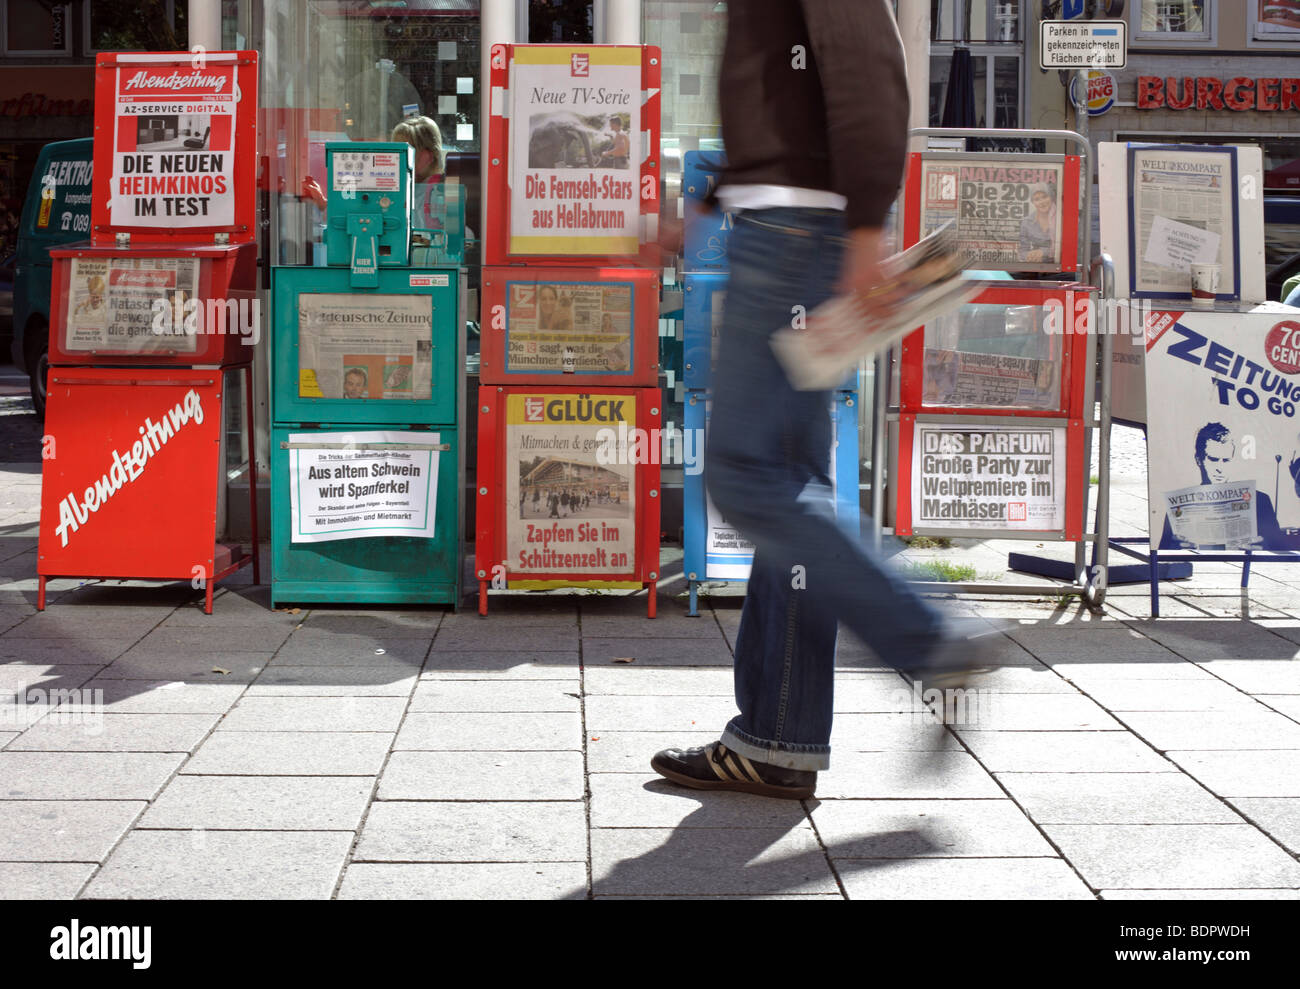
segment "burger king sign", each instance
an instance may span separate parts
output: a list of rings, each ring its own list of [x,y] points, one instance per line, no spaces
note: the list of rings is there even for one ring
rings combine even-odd
[[[1073,105],[1081,108],[1085,105],[1090,116],[1096,116],[1105,113],[1114,105],[1116,90],[1116,82],[1113,76],[1106,72],[1098,70],[1090,70],[1087,74],[1087,93],[1085,101],[1079,98],[1079,80],[1077,74],[1072,78],[1070,86],[1070,98]]]

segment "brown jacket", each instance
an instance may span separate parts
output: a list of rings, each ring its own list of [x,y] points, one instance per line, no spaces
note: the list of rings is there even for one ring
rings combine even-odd
[[[846,217],[849,228],[880,226],[899,188],[904,168],[909,104],[901,39],[888,0],[729,0],[728,31],[719,83],[723,143],[727,160],[722,183],[764,183],[834,191],[848,198]]]

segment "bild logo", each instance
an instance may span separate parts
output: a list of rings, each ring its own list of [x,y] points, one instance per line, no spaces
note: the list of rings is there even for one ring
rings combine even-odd
[[[528,397],[524,399],[525,420],[531,422],[541,422],[545,421],[544,411],[545,407],[545,400],[541,397]]]
[[[1022,522],[1027,520],[1026,503],[1020,502],[1012,502],[1007,505],[1008,515],[1008,520],[1013,522],[1018,521]]]
[[[584,52],[575,52],[571,54],[571,76],[576,77],[589,77],[589,55]]]

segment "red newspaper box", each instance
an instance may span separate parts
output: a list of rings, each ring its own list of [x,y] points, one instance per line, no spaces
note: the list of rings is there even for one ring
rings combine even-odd
[[[213,582],[248,562],[238,548],[215,542],[221,471],[219,452],[228,403],[238,401],[238,388],[227,388],[220,369],[79,368],[52,368],[49,374],[46,432],[53,442],[44,461],[38,563],[38,608],[45,608],[45,582],[52,577],[88,576],[129,579],[184,579],[201,581],[206,588],[206,611],[211,612]]]
[[[38,607],[44,609],[46,581],[53,576],[189,580],[205,588],[205,610],[211,614],[214,581],[251,562],[258,581],[252,361],[262,324],[258,306],[254,210],[257,157],[257,52],[103,53],[97,57],[91,243],[53,250],[52,316],[38,569]],[[226,474],[222,453],[228,412],[244,412],[253,555],[220,543]],[[239,409],[240,380],[246,404]]]
[[[572,388],[520,385],[480,387],[477,507],[476,573],[480,589],[480,613],[486,614],[488,587],[504,589],[521,581],[578,585],[594,582],[645,586],[649,593],[648,614],[654,618],[659,562],[661,392],[657,389]]]

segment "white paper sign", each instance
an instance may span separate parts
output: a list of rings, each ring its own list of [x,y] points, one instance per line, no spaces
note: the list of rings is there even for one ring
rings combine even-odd
[[[174,228],[225,226],[234,223],[235,126],[237,105],[234,65],[214,65],[197,69],[124,63],[116,69],[113,135],[114,149],[109,214],[113,226]]]
[[[1221,236],[1218,232],[1207,230],[1176,221],[1163,216],[1158,216],[1153,220],[1144,260],[1159,267],[1186,271],[1194,263],[1214,263],[1218,260]]]
[[[440,436],[433,432],[387,431],[315,432],[289,434],[292,543],[395,536],[433,538],[435,525]]]
[[[711,579],[748,580],[752,566],[755,546],[741,534],[736,528],[725,521],[710,498],[706,495],[707,539],[704,577]]]
[[[634,254],[639,250],[640,166],[646,154],[641,117],[641,49],[628,45],[569,50],[553,46],[517,46],[512,64],[510,127],[511,131],[510,253],[517,254]]]

